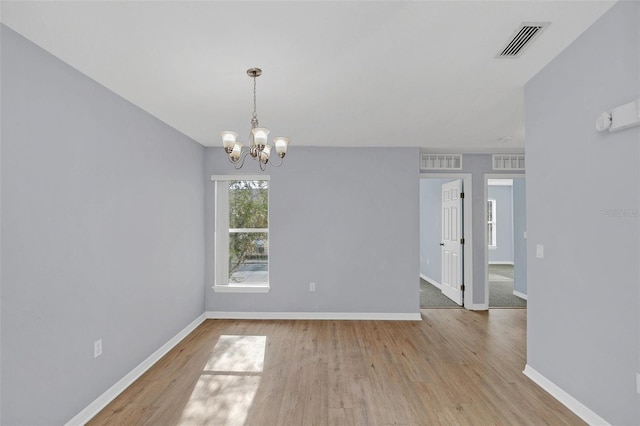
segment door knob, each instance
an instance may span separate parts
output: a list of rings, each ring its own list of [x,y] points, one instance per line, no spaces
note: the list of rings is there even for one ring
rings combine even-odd
[[[440,243],[440,246],[444,246],[445,244],[444,243]]]

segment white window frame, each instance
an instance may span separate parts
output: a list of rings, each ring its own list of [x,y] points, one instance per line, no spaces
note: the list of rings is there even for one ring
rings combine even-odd
[[[488,248],[493,250],[497,249],[497,234],[496,229],[497,231],[496,204],[496,199],[488,199],[487,201],[491,206],[491,213],[492,220],[487,219],[487,225],[492,224],[492,232],[490,236],[488,234],[488,240],[494,244],[488,243]]]
[[[215,246],[214,267],[215,272],[213,288],[214,292],[237,293],[264,293],[269,292],[270,288],[269,282],[256,284],[241,284],[229,283],[228,263],[229,253],[229,234],[231,231],[229,228],[229,203],[228,182],[235,180],[257,180],[270,181],[270,176],[266,175],[212,175],[210,179],[214,182],[215,212],[214,245]],[[269,228],[258,230],[264,232],[269,232]]]

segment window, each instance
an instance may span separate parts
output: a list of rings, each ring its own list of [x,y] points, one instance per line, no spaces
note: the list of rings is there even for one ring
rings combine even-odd
[[[495,249],[497,247],[496,242],[496,199],[489,199],[487,203],[487,216],[488,226],[487,230],[488,244],[489,248]]]
[[[215,183],[216,212],[215,239],[215,291],[238,292],[265,292],[269,290],[269,211],[268,207],[269,191],[269,176],[211,176]]]

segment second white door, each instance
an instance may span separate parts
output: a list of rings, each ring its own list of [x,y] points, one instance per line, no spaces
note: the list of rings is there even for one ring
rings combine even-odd
[[[463,237],[462,228],[462,199],[461,195],[463,191],[461,180],[456,180],[442,185],[442,232],[441,248],[442,250],[442,293],[459,305],[463,305],[463,248],[462,241]]]

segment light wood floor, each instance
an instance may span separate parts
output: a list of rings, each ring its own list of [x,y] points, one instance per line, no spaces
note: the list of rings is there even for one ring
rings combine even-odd
[[[460,309],[422,310],[422,322],[380,321],[275,321],[207,320],[92,420],[90,425],[318,425],[569,425],[584,424],[576,416],[522,374],[525,363],[526,310],[505,309],[479,313]]]

